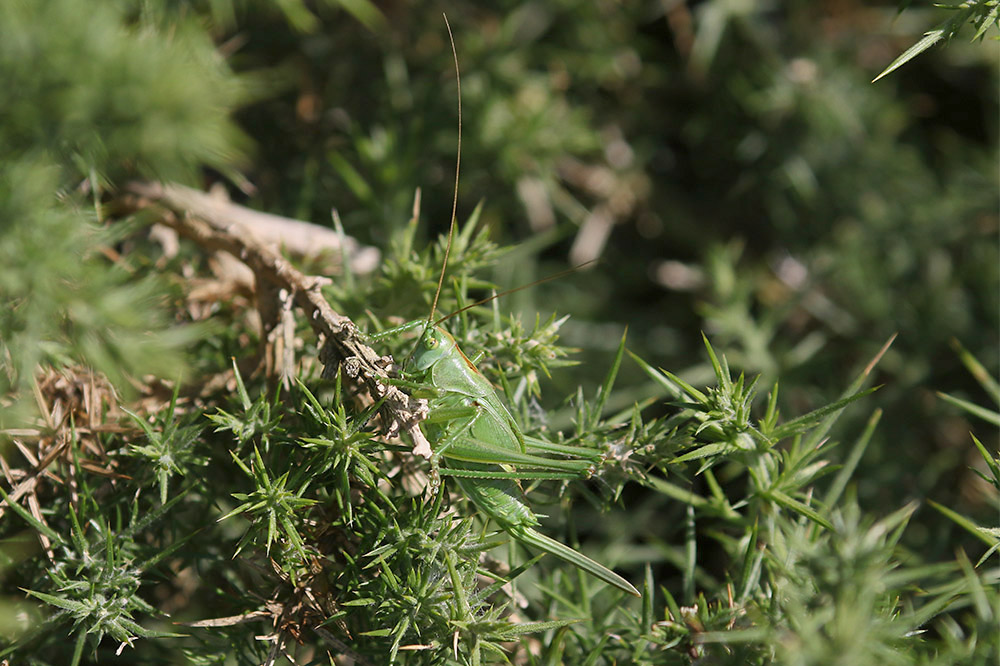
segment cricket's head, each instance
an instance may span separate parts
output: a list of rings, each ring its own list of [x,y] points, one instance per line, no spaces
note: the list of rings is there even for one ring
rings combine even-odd
[[[456,344],[452,336],[441,327],[429,325],[422,335],[413,355],[414,362],[417,369],[423,371],[434,365],[437,361],[451,354]]]

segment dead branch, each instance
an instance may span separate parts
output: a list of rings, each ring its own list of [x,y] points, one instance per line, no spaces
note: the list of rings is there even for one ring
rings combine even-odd
[[[356,325],[347,317],[335,312],[322,295],[320,287],[328,278],[304,275],[280,254],[263,244],[239,222],[232,220],[209,223],[201,214],[212,214],[212,207],[202,207],[204,195],[179,186],[142,183],[132,183],[125,188],[127,192],[141,199],[127,203],[129,208],[139,208],[157,203],[165,209],[161,222],[206,250],[227,252],[248,266],[257,279],[258,301],[268,294],[277,294],[280,301],[292,300],[305,314],[310,325],[323,342],[318,360],[324,365],[323,377],[334,377],[339,367],[346,375],[361,382],[376,401],[381,401],[380,411],[387,428],[386,436],[393,437],[407,431],[414,444],[414,453],[428,457],[431,453],[430,445],[418,427],[427,412],[426,401],[413,398],[389,382],[388,369],[392,362],[391,357],[379,355],[366,344]],[[281,302],[268,304],[267,308],[282,309]]]
[[[244,236],[248,233],[265,246],[284,249],[294,256],[312,257],[325,252],[339,258],[342,252],[349,262],[349,269],[356,274],[367,274],[378,268],[381,259],[379,249],[363,245],[353,238],[343,235],[332,229],[308,222],[258,211],[233,203],[227,199],[173,183],[146,183],[134,182],[125,187],[129,191],[151,201],[159,202],[171,210],[184,212],[202,220],[218,231],[231,233],[236,236]]]

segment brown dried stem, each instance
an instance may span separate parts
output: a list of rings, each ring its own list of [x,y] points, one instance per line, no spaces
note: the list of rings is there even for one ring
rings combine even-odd
[[[304,275],[280,254],[266,246],[236,220],[214,221],[212,207],[202,208],[203,198],[190,196],[191,190],[152,183],[131,183],[125,190],[139,199],[126,202],[131,209],[157,204],[165,209],[161,221],[206,250],[227,252],[248,266],[256,276],[259,307],[263,313],[283,311],[283,302],[291,301],[303,311],[310,325],[323,342],[319,358],[324,367],[324,377],[335,376],[338,366],[349,377],[362,383],[374,399],[381,402],[380,409],[389,437],[398,436],[400,432],[408,432],[414,444],[414,453],[429,457],[432,449],[418,426],[427,413],[426,401],[413,398],[389,382],[388,368],[393,360],[388,356],[381,356],[366,344],[358,328],[349,318],[334,311],[319,289],[328,278]],[[279,371],[285,364],[277,362]]]

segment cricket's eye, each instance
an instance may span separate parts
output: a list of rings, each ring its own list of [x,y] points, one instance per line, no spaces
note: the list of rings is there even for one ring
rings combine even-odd
[[[428,349],[434,349],[439,346],[440,342],[437,338],[433,337],[429,337],[426,341],[426,345]]]

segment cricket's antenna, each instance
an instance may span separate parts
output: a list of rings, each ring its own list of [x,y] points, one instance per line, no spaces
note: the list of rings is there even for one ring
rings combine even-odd
[[[435,321],[433,325],[438,325],[459,314],[507,295],[547,282],[558,279],[575,272],[589,265],[596,263],[600,259],[594,259],[523,285],[500,292],[465,306]]]
[[[456,223],[459,180],[461,156],[462,130],[461,87],[459,64],[454,38],[446,14],[443,14],[453,55],[456,77],[458,117],[458,132],[453,201],[450,224],[449,225],[448,238],[440,274],[430,313],[427,321],[433,323],[438,301],[442,290],[452,243],[454,228]]]

